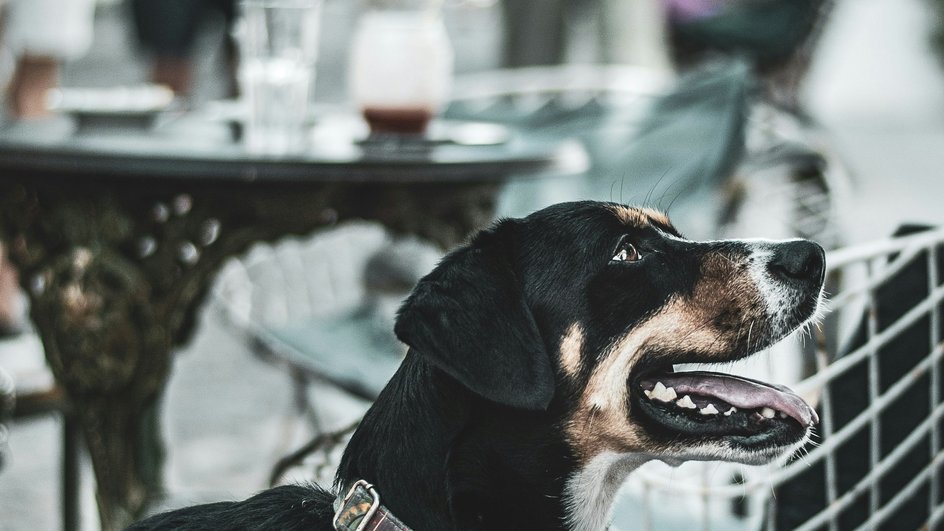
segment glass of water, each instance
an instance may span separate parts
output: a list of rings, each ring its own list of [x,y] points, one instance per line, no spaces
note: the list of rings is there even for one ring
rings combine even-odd
[[[319,33],[320,0],[241,0],[241,18],[235,31],[240,50],[239,80],[243,97],[248,103],[248,114],[244,130],[245,145],[250,152],[279,155],[301,152],[306,147],[312,89],[314,85]]]

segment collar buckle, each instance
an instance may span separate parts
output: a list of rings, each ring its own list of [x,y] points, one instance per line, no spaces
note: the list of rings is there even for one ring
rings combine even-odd
[[[350,488],[341,502],[340,506],[336,512],[333,521],[333,525],[336,530],[342,531],[364,531],[369,523],[380,507],[380,496],[373,485],[362,479],[355,482]],[[364,491],[370,495],[371,501],[368,509],[361,515],[362,506],[349,506],[355,496],[359,494],[359,490]],[[357,517],[360,517],[357,527],[352,530],[350,530],[350,523],[357,521]]]

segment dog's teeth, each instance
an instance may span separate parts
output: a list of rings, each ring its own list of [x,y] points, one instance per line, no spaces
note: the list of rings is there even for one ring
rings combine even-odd
[[[764,407],[760,412],[761,416],[762,416],[767,419],[771,419],[775,417],[776,413],[774,410],[768,407]]]
[[[713,404],[708,404],[708,405],[700,410],[699,411],[700,414],[705,415],[717,415],[719,412],[715,407]]]
[[[729,416],[736,412],[738,410],[734,407],[731,407],[730,409],[725,412],[724,413],[725,416]]]
[[[646,397],[651,399],[652,397],[652,392],[649,390],[644,390],[644,393]]]
[[[682,399],[679,399],[676,403],[677,406],[687,409],[697,409],[696,405],[691,399],[689,395],[685,395]]]
[[[650,393],[649,397],[654,400],[658,400],[664,402],[671,402],[678,396],[672,387],[667,388],[662,382],[658,382]]]
[[[788,417],[785,413],[781,412],[778,412],[778,414],[779,418],[784,419],[785,419]]]

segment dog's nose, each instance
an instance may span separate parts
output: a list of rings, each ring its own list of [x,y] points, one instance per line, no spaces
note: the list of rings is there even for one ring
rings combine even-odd
[[[786,281],[816,282],[818,284],[823,281],[825,269],[825,253],[821,245],[805,240],[796,240],[776,245],[773,256],[767,266],[772,274]]]

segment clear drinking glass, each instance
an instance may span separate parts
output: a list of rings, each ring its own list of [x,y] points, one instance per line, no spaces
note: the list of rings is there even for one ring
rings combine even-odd
[[[243,96],[250,106],[244,132],[244,141],[249,151],[270,154],[286,154],[303,150],[306,144],[312,89],[314,85],[319,33],[320,0],[241,0],[241,18],[235,33],[240,47],[239,80]]]
[[[453,63],[453,51],[441,18],[440,0],[367,0],[368,9],[359,20],[355,33],[351,53],[349,86],[353,101],[361,110],[373,133],[422,134],[429,121],[447,99],[451,86]]]

